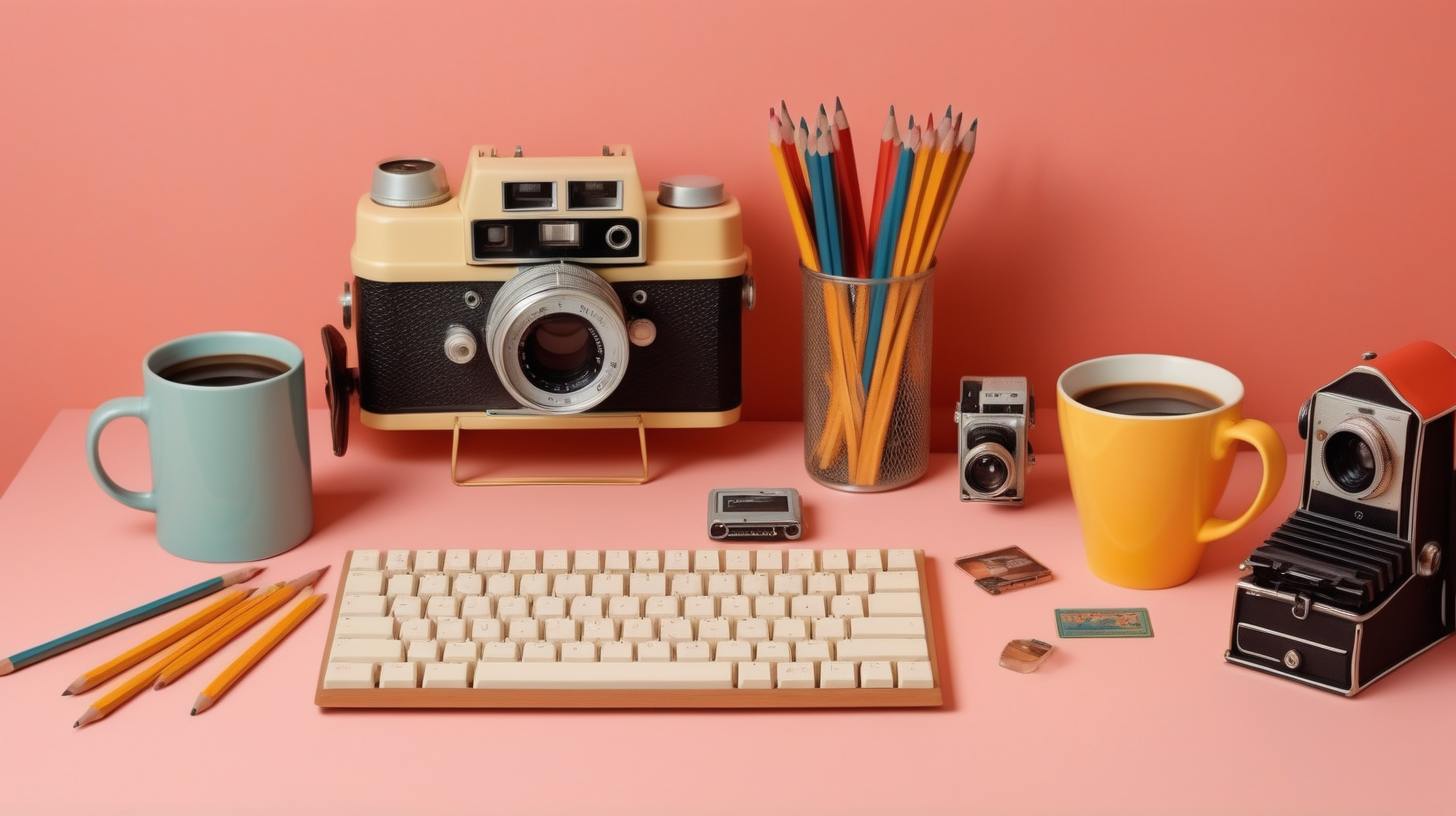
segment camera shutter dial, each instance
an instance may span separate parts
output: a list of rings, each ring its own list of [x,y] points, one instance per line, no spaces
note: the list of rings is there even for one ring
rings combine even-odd
[[[448,183],[443,168],[435,160],[422,157],[396,157],[379,162],[375,167],[370,195],[374,202],[383,206],[408,208],[430,206],[447,201],[450,196]]]

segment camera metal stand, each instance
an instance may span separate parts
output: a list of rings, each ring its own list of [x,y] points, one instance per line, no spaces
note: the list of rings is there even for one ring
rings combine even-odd
[[[559,417],[525,412],[491,411],[482,416],[456,416],[453,425],[451,460],[451,479],[458,486],[545,485],[588,484],[642,484],[648,481],[649,473],[644,418],[639,414],[575,414],[569,427],[563,426]],[[461,430],[542,429],[555,430],[610,429],[627,429],[636,427],[641,454],[642,472],[640,476],[561,476],[509,477],[461,480],[458,470],[458,459]]]

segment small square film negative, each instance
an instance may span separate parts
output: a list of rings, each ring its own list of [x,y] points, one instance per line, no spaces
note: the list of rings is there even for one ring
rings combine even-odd
[[[1055,609],[1058,633],[1061,638],[1137,638],[1153,636],[1147,608],[1099,608],[1095,609]]]
[[[1052,572],[1019,547],[1009,547],[1002,549],[974,555],[963,556],[956,559],[955,564],[973,577],[977,585],[994,595],[1050,580]]]
[[[752,541],[792,540],[800,538],[803,532],[802,509],[798,491],[792,488],[716,489],[710,491],[708,514],[708,534],[713,540]]]

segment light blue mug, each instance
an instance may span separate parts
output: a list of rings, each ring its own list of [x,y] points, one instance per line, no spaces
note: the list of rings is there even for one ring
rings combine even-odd
[[[87,454],[91,472],[103,490],[124,505],[155,513],[157,540],[166,551],[187,559],[208,562],[242,562],[267,558],[287,551],[305,540],[313,529],[313,510],[303,354],[297,345],[279,337],[249,332],[216,332],[177,338],[150,351],[143,363],[144,396],[113,399],[95,409],[87,429]],[[148,427],[152,486],[147,492],[122,488],[106,472],[99,459],[99,440],[106,425],[119,417],[139,417]]]

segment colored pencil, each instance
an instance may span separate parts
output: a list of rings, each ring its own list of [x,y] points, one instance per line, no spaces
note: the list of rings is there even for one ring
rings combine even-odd
[[[117,687],[84,710],[73,726],[78,728],[105,717],[142,691],[153,687],[158,676],[169,665],[237,618],[286,586],[286,582],[279,582],[259,589],[247,599],[227,610],[221,615],[172,646],[130,676]]]
[[[885,283],[862,287],[824,282],[825,331],[829,354],[828,371],[819,372],[828,395],[822,430],[812,452],[820,470],[827,472],[840,456],[847,457],[849,484],[870,486],[880,479],[881,461],[926,280],[890,285],[889,281],[916,275],[935,266],[938,246],[974,148],[976,121],[962,134],[962,116],[948,105],[943,115],[929,114],[918,128],[912,116],[902,131],[890,106],[878,146],[874,190],[866,223],[849,120],[841,100],[836,97],[833,116],[820,104],[812,137],[804,117],[793,128],[785,101],[770,111],[771,146],[805,267],[814,269],[809,259],[817,255],[819,272],[832,277],[866,277]],[[795,195],[793,164],[786,154],[791,134],[808,188],[807,196]]]
[[[63,692],[63,697],[81,693],[97,686],[119,673],[139,663],[208,623],[248,597],[253,590],[244,588],[237,588],[221,594],[215,601],[180,622],[107,662],[83,674]]]
[[[838,207],[843,224],[841,229],[845,261],[844,275],[863,278],[868,276],[862,203],[851,130],[840,100],[836,97],[836,109],[828,128],[833,145],[836,189],[838,193]]]
[[[299,594],[292,606],[287,609],[279,621],[245,651],[201,692],[194,703],[191,714],[195,715],[208,709],[250,669],[265,655],[280,642],[321,604],[327,596],[314,593],[311,587],[305,587]]]
[[[250,627],[287,602],[302,589],[313,584],[325,570],[319,569],[291,581],[271,594],[227,621],[225,625],[177,657],[163,668],[157,676],[154,688],[160,689],[174,682]]]
[[[199,583],[81,629],[0,660],[0,676],[44,660],[197,600],[234,584],[245,582],[261,571],[262,567],[250,567],[233,571]]]

